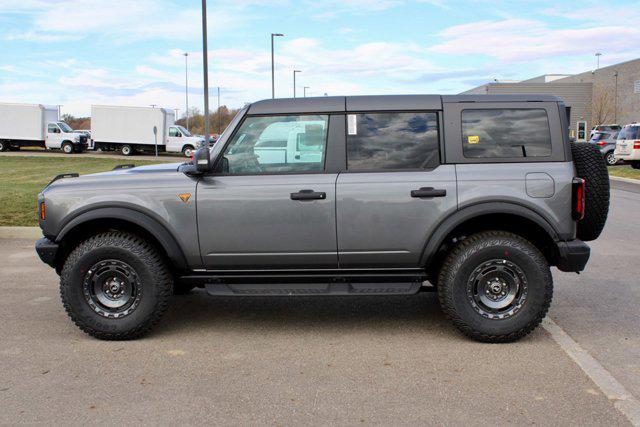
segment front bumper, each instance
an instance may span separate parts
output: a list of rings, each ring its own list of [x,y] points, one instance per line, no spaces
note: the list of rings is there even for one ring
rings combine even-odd
[[[567,272],[578,272],[583,271],[590,257],[590,248],[587,244],[580,240],[576,239],[571,241],[563,242],[558,242],[558,249],[559,257],[557,267],[559,270]]]
[[[41,260],[46,264],[54,268],[56,267],[55,262],[56,256],[58,252],[59,248],[58,244],[45,237],[43,237],[36,241],[35,248]]]

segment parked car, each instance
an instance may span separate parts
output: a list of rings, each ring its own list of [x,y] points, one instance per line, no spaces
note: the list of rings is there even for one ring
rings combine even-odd
[[[603,131],[614,132],[618,132],[621,130],[622,126],[618,124],[602,124],[604,125],[599,125],[593,126],[590,132],[590,139],[597,132]]]
[[[566,108],[559,98],[547,95],[417,95],[278,99],[255,102],[239,112],[214,146],[197,149],[192,162],[117,169],[108,173],[60,176],[38,195],[39,223],[45,236],[35,244],[39,257],[59,273],[62,302],[72,320],[86,333],[102,339],[131,339],[148,332],[166,311],[172,293],[185,293],[197,286],[217,296],[407,295],[436,290],[443,310],[458,329],[475,340],[506,343],[525,336],[540,324],[550,306],[553,288],[551,266],[570,273],[584,270],[591,251],[585,242],[598,238],[605,224],[609,205],[609,177],[600,151],[592,144],[569,144]],[[267,151],[265,141],[277,141],[280,154]]]
[[[588,142],[597,146],[605,159],[608,166],[612,166],[616,164],[618,160],[615,156],[614,152],[616,147],[616,139],[619,132],[615,131],[599,131],[595,133]]]
[[[18,150],[22,147],[40,147],[48,149],[58,149],[67,154],[82,152],[88,147],[88,138],[84,135],[77,134],[64,122],[58,120],[59,114],[58,107],[35,104],[0,103],[0,151]]]
[[[618,135],[614,154],[617,159],[625,161],[625,163],[629,163],[634,169],[640,169],[640,123],[635,123],[624,126]]]

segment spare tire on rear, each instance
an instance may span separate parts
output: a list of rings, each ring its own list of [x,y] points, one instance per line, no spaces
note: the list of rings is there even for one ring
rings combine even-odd
[[[577,225],[577,237],[584,241],[589,241],[597,239],[604,228],[608,214],[609,209],[610,189],[610,184],[607,166],[602,155],[597,147],[593,145],[584,143],[571,143],[571,147],[574,163],[578,176],[586,181],[585,202],[585,216]]]

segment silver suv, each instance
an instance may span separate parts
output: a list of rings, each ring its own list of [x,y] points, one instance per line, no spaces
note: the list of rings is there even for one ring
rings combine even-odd
[[[71,319],[86,333],[102,339],[131,339],[148,331],[164,313],[172,295],[200,287],[213,295],[253,296],[258,295],[397,295],[436,290],[445,313],[462,332],[475,339],[492,342],[513,341],[531,332],[547,313],[552,297],[551,266],[573,273],[584,269],[591,251],[583,241],[597,239],[606,221],[609,193],[607,169],[598,150],[589,144],[569,144],[567,110],[559,98],[538,95],[468,96],[415,95],[285,99],[258,101],[241,110],[214,146],[200,148],[190,163],[140,167],[124,167],[102,174],[59,176],[38,195],[39,217],[44,236],[35,246],[40,258],[59,272],[62,301]]]

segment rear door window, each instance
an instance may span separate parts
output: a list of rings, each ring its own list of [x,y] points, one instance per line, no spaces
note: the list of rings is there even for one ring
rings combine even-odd
[[[463,156],[469,158],[507,158],[530,157],[550,157],[552,151],[551,136],[548,117],[544,109],[471,109],[462,111],[462,132]]]
[[[433,112],[391,112],[387,113],[365,113],[349,114],[347,118],[347,170],[354,171],[406,170],[432,168],[439,164],[438,124],[437,114]]]

